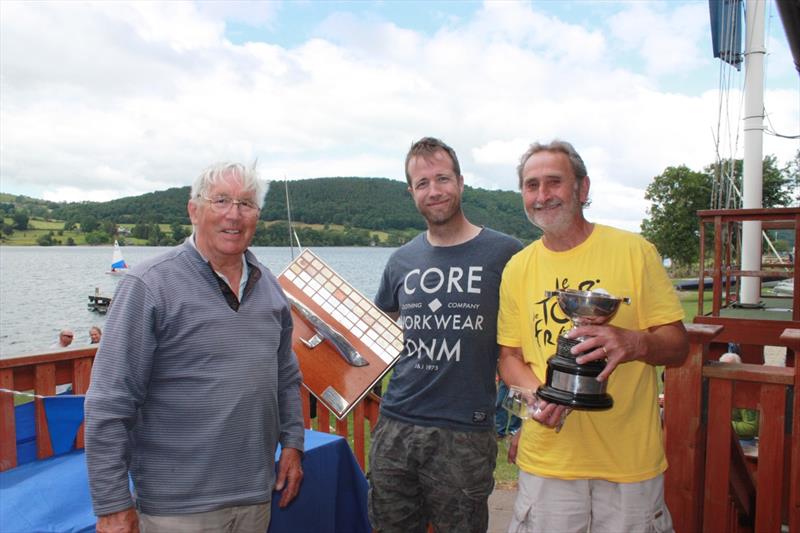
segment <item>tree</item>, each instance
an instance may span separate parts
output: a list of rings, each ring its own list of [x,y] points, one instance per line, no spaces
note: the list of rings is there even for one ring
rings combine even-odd
[[[800,150],[799,148],[793,159],[787,162],[782,172],[790,179],[793,189],[793,200],[796,206],[800,201]]]
[[[99,228],[100,224],[97,219],[93,215],[89,214],[90,215],[86,215],[80,219],[80,227],[81,231],[85,233],[89,233],[93,232]]]
[[[13,234],[14,230],[13,226],[9,224],[3,222],[2,227],[2,233],[7,236],[9,236]]]
[[[782,169],[777,167],[777,158],[773,155],[769,155],[764,158],[762,166],[762,204],[763,208],[782,207],[790,205],[792,198],[792,191],[795,184],[795,178],[792,174],[791,163]],[[743,191],[743,159],[736,159],[733,166],[734,182],[739,192]],[[719,164],[715,163],[706,167],[705,171],[711,180],[716,173]],[[730,165],[729,161],[723,161],[722,166],[726,168]]]
[[[713,178],[719,165],[715,163],[706,167],[702,173],[693,171],[685,166],[669,167],[660,176],[656,176],[646,190],[645,198],[651,202],[647,217],[641,225],[642,235],[654,244],[662,255],[670,258],[678,265],[689,266],[697,261],[699,253],[699,224],[696,211],[710,208]],[[762,205],[766,208],[788,206],[792,200],[792,188],[796,182],[791,163],[783,169],[778,169],[776,157],[771,155],[764,158],[763,169]],[[735,186],[741,191],[743,162],[739,159],[733,162]],[[730,161],[725,161],[721,163],[730,167]]]
[[[159,225],[154,223],[155,224],[151,224],[148,230],[148,246],[157,246],[161,245],[162,233]]]
[[[58,243],[53,238],[54,234],[51,230],[50,232],[41,236],[37,238],[37,243],[41,246],[51,246]]]
[[[14,222],[14,228],[23,231],[28,229],[29,220],[29,216],[26,210],[19,210],[14,213],[12,218]]]
[[[96,230],[85,235],[85,239],[87,244],[92,245],[97,245],[106,244],[110,243],[111,238],[108,233],[101,230]]]
[[[186,231],[180,223],[176,221],[172,223],[170,227],[173,241],[177,243],[182,242],[184,238],[188,235]]]
[[[673,262],[684,265],[689,265],[696,261],[699,253],[699,227],[696,211],[710,207],[711,181],[709,174],[693,171],[685,166],[669,167],[660,175],[655,177],[646,190],[645,198],[652,203],[648,211],[649,217],[642,222],[642,235],[656,246],[662,255],[671,258]]]
[[[102,230],[108,234],[108,235],[113,236],[117,234],[118,230],[117,224],[111,220],[103,220],[101,223]]]

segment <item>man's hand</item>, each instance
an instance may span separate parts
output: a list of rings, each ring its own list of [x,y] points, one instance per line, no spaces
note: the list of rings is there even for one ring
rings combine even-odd
[[[516,459],[520,437],[522,430],[521,430],[514,434],[513,435],[510,441],[507,457],[508,464],[516,464]]]
[[[279,503],[279,507],[285,508],[298,494],[303,477],[303,473],[301,463],[301,452],[293,448],[282,448],[281,454],[278,465],[278,474],[275,487],[275,491],[283,491]]]
[[[587,337],[584,341],[573,347],[571,351],[572,355],[584,354],[576,359],[577,364],[583,364],[596,360],[607,359],[606,368],[598,375],[597,380],[602,381],[606,380],[617,366],[622,363],[638,359],[643,357],[646,349],[643,338],[643,332],[628,330],[612,326],[583,326],[572,330],[568,334],[568,338]]]
[[[99,516],[96,525],[96,529],[97,533],[139,533],[139,524],[137,512],[132,506],[131,508],[104,516]]]
[[[531,412],[531,418],[548,427],[553,428],[558,432],[560,431],[565,422],[566,418],[572,411],[570,408],[540,399],[536,399],[535,407]]]
[[[629,330],[608,325],[583,326],[570,330],[567,334],[569,338],[586,337],[588,338],[571,349],[574,355],[585,353],[575,360],[579,365],[594,360],[607,359],[607,366],[597,377],[598,382],[606,380],[618,365],[630,361],[639,360],[652,365],[681,365],[688,353],[688,336],[682,322],[677,321],[641,331]]]

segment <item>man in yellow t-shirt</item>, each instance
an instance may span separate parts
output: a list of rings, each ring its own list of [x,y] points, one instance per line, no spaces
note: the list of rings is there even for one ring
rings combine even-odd
[[[538,399],[531,419],[525,421],[517,448],[511,449],[521,470],[518,495],[510,531],[575,532],[591,530],[597,532],[672,531],[671,520],[663,498],[663,473],[667,466],[664,455],[657,397],[656,365],[681,364],[688,352],[688,337],[681,321],[684,314],[655,248],[639,235],[586,221],[582,208],[588,204],[590,181],[582,159],[570,143],[554,141],[547,145],[535,144],[522,156],[517,173],[528,220],[543,230],[543,237],[514,256],[505,267],[501,285],[497,343],[501,345],[499,371],[504,382],[536,391],[545,380],[548,358],[555,354],[558,336],[570,327],[569,319],[560,311],[555,297],[547,298],[545,291],[561,289],[604,290],[614,296],[631,298],[631,305],[622,305],[609,323],[571,329],[569,338],[586,338],[571,351],[579,355],[578,364],[605,358],[607,365],[597,380],[608,380],[607,391],[614,399],[614,407],[605,411],[577,411]]]

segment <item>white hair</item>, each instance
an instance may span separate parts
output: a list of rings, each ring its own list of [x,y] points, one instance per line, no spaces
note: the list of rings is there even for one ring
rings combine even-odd
[[[256,169],[256,162],[249,168],[240,163],[220,162],[210,166],[203,171],[196,179],[191,189],[190,198],[193,201],[206,195],[212,186],[231,176],[237,177],[241,179],[244,191],[254,191],[255,195],[255,200],[259,208],[263,207],[267,185],[265,181],[259,178]]]
[[[737,354],[732,352],[728,352],[719,357],[719,361],[723,363],[732,363],[741,364],[742,362],[741,357]]]

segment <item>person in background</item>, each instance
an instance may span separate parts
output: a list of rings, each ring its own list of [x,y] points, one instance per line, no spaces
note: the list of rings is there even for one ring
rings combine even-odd
[[[516,434],[521,427],[522,421],[519,417],[508,412],[502,405],[509,392],[509,388],[502,380],[498,380],[497,393],[495,423],[497,438],[500,439]]]
[[[732,412],[732,426],[739,439],[744,440],[752,440],[758,436],[759,428],[759,415],[757,410],[733,407]],[[721,356],[718,360],[722,363],[742,364],[741,357],[735,352],[729,351]]]
[[[90,341],[91,344],[99,344],[102,334],[102,330],[97,326],[92,326],[89,331]]]
[[[61,349],[69,347],[73,341],[74,333],[72,329],[65,327],[65,328],[60,329],[58,339],[49,347],[54,348]]]
[[[499,281],[505,262],[522,247],[515,238],[469,223],[460,206],[464,184],[455,151],[440,140],[428,137],[413,143],[404,162],[409,191],[428,229],[392,254],[386,266],[375,300],[378,307],[403,323],[405,347],[381,401],[381,415],[371,437],[368,511],[373,529],[381,533],[424,533],[429,522],[436,531],[485,532],[488,526],[488,496],[492,491],[497,448],[494,425],[496,391],[495,382],[498,347],[495,339]]]
[[[608,393],[614,398],[613,408],[603,411],[569,411],[566,407],[537,399],[531,419],[524,421],[517,446],[509,449],[520,470],[517,499],[509,532],[625,532],[672,531],[672,522],[664,501],[663,476],[666,465],[657,399],[658,387],[656,365],[679,365],[688,353],[688,337],[682,322],[683,310],[654,246],[638,235],[587,221],[583,210],[589,199],[590,182],[583,160],[570,143],[556,140],[546,145],[535,143],[523,154],[517,170],[525,211],[530,221],[541,229],[544,235],[510,260],[502,276],[497,342],[501,345],[499,371],[503,381],[535,392],[546,379],[547,359],[556,352],[557,339],[569,326],[569,321],[546,291],[573,289],[586,291],[602,289],[615,296],[631,298],[631,305],[622,305],[609,324],[582,326],[569,330],[568,337],[584,339],[571,350],[579,364],[604,359],[608,362],[598,381],[608,380]]]
[[[301,465],[304,436],[300,394],[301,373],[291,346],[292,324],[289,305],[275,277],[249,250],[265,195],[265,185],[252,169],[239,164],[220,163],[206,169],[193,183],[187,209],[195,232],[180,245],[133,268],[119,283],[92,370],[91,384],[85,399],[85,444],[90,490],[99,532],[147,531],[170,532],[207,531],[247,532],[268,530],[273,489],[281,491],[279,505],[284,508],[297,495],[303,475]],[[279,442],[282,447],[276,475],[275,454]],[[129,474],[134,486],[133,496],[129,487]]]

